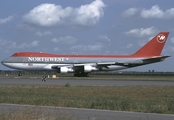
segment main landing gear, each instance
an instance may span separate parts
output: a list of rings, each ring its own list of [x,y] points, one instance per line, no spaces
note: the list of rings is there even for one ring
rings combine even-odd
[[[88,73],[82,72],[76,72],[78,73],[74,73],[74,77],[88,77],[89,76]]]

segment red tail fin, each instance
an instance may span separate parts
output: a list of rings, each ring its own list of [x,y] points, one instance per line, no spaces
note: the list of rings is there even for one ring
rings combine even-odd
[[[133,56],[160,56],[165,43],[168,37],[169,33],[170,32],[161,32],[158,34],[146,44],[135,53],[134,52]]]

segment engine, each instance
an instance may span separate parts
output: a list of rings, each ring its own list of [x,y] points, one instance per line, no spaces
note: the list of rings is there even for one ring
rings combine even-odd
[[[71,73],[75,71],[71,68],[65,67],[60,67],[59,71],[57,72],[64,73]]]
[[[98,70],[97,69],[97,68],[89,65],[85,65],[84,68],[84,72],[89,72]]]
[[[75,70],[80,71],[86,73],[88,73],[92,71],[96,71],[97,69],[98,68],[88,65],[84,65],[86,66],[77,66],[79,67]],[[65,67],[61,67],[58,69],[58,73],[71,73],[76,72],[71,68]]]

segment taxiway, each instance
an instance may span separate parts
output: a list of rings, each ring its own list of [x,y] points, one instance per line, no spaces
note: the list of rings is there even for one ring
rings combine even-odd
[[[67,84],[67,83],[71,85],[72,86],[174,86],[174,81],[168,81],[162,80],[164,81],[152,80],[146,80],[148,81],[142,80],[109,80],[91,79],[77,79],[71,78],[67,79],[63,78],[55,79],[47,79],[46,82],[44,82],[40,79],[32,78],[0,78],[0,86],[17,86],[24,85],[41,86],[51,86],[49,85],[62,86]]]

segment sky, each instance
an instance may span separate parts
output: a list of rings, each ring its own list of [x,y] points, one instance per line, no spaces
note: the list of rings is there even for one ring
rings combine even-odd
[[[57,54],[103,54],[122,55],[131,54],[135,52],[157,34],[161,31],[165,31],[170,32],[168,39],[163,50],[162,55],[169,55],[173,56],[174,52],[174,1],[172,0],[164,1],[166,0],[153,0],[149,1],[141,0],[73,0],[69,1],[65,0],[30,0],[26,1],[20,0],[15,1],[9,0],[1,0],[0,3],[0,61],[12,55],[13,53],[23,51],[29,51],[50,53]],[[174,72],[174,57],[171,57],[162,62],[130,69],[128,71],[147,71],[151,70],[169,72]],[[8,68],[0,64],[0,69],[7,70]]]

